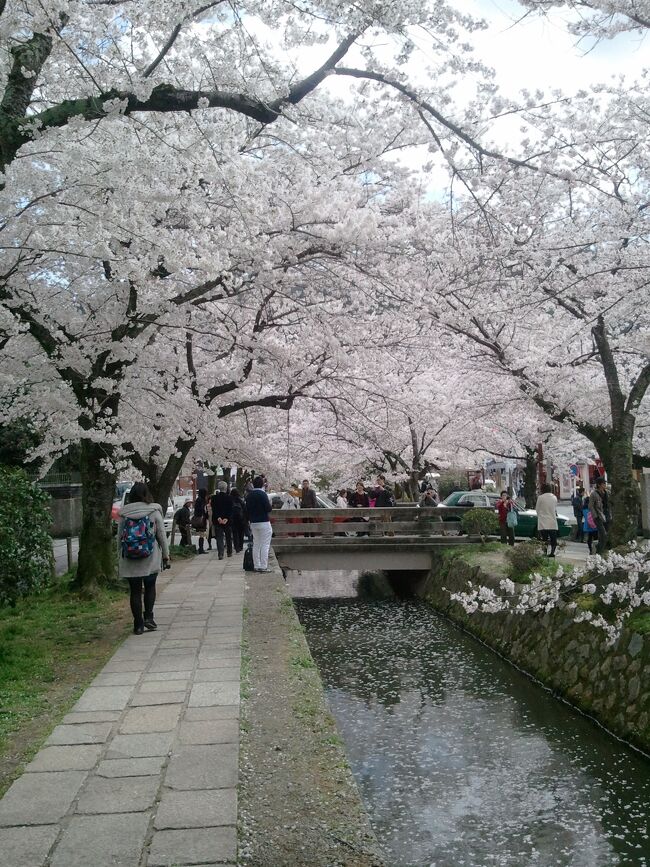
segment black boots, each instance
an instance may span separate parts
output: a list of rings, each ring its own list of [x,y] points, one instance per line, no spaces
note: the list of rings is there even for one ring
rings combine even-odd
[[[199,537],[199,554],[203,554],[207,552],[204,551],[204,545],[205,541],[203,537]]]

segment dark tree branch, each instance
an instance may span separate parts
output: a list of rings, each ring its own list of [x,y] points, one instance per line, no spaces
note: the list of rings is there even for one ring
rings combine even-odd
[[[106,102],[118,100],[123,105],[123,112],[127,115],[137,112],[188,112],[199,108],[199,102],[210,108],[222,108],[236,112],[264,124],[270,124],[278,119],[286,106],[297,104],[316,88],[333,70],[334,66],[347,52],[360,34],[355,32],[344,39],[320,68],[291,87],[286,96],[268,102],[240,93],[227,92],[216,89],[210,91],[188,90],[168,84],[159,84],[152,92],[148,99],[140,99],[128,91],[112,90],[97,96],[64,101],[39,113],[29,116],[29,126],[33,125],[40,130],[65,126],[73,117],[81,117],[87,120],[96,120],[105,117],[107,113]],[[14,158],[20,147],[31,139],[31,132],[25,121],[26,107],[22,98],[19,103],[23,113],[13,110],[4,117],[0,129],[0,152],[6,165]],[[30,91],[30,98],[37,76],[36,75]],[[40,63],[39,71],[47,56]]]

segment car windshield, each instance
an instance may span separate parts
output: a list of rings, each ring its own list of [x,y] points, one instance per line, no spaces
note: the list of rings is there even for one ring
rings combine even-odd
[[[327,496],[319,493],[316,497],[320,507],[325,508],[337,508],[336,504]]]
[[[465,491],[460,492],[454,492],[447,496],[442,502],[447,505],[451,505],[456,503],[457,499],[464,495],[470,493]]]

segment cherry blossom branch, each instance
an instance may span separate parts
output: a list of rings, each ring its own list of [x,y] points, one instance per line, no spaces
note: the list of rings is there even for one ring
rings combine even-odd
[[[64,101],[41,112],[25,117],[38,74],[51,50],[51,37],[45,36],[38,42],[38,65],[32,64],[34,71],[33,79],[28,79],[29,84],[13,90],[7,110],[1,111],[5,101],[0,106],[0,154],[4,167],[13,160],[21,146],[31,139],[33,129],[44,130],[65,126],[73,117],[81,117],[87,120],[96,120],[107,116],[117,105],[123,114],[129,115],[135,112],[187,112],[201,108],[222,108],[244,115],[265,125],[275,122],[282,114],[286,106],[297,104],[318,87],[349,50],[362,32],[355,31],[343,39],[323,64],[312,73],[289,88],[287,95],[270,102],[244,94],[213,89],[209,91],[184,89],[168,84],[161,84],[155,87],[148,98],[142,99],[129,91],[113,90],[95,96]]]

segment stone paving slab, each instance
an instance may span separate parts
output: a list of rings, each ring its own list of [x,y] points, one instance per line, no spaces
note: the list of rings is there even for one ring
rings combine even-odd
[[[147,757],[123,759],[106,759],[99,764],[96,771],[96,774],[103,777],[134,777],[158,775],[162,772],[162,768],[166,758],[165,756],[156,756],[152,757]]]
[[[103,777],[95,775],[88,783],[77,803],[76,812],[84,814],[97,814],[139,812],[147,810],[153,806],[159,786],[159,776],[135,777]]]
[[[155,829],[175,829],[229,825],[235,825],[237,821],[237,793],[235,789],[220,789],[201,791],[169,791],[163,793],[154,823]]]
[[[86,772],[72,771],[39,773],[25,774],[14,782],[0,802],[0,826],[38,825],[58,822],[68,811],[87,775]]]
[[[165,785],[177,789],[205,789],[233,787],[237,785],[238,775],[238,744],[221,744],[217,750],[213,745],[184,745],[177,747],[171,757],[165,777]]]
[[[194,865],[205,863],[213,864],[236,858],[236,829],[232,827],[211,827],[177,830],[155,831],[147,863],[148,867],[174,867],[179,864]]]
[[[237,793],[239,748],[239,692],[244,575],[239,558],[221,561],[213,553],[181,567],[160,593],[156,609],[158,631],[128,638],[89,686],[0,802],[0,867],[200,867],[234,865],[236,858]]]
[[[62,719],[62,724],[66,725],[91,723],[98,722],[113,722],[119,719],[120,715],[120,711],[109,710],[104,711],[70,712]]]
[[[152,693],[142,691],[135,694],[131,701],[131,707],[146,706],[155,706],[167,704],[175,704],[182,703],[185,698],[185,690],[181,691]]]
[[[96,764],[100,754],[104,748],[100,743],[96,745],[52,746],[43,747],[32,762],[27,765],[24,772],[55,771],[80,770],[91,770]]]
[[[190,694],[189,703],[189,707],[210,707],[218,705],[235,705],[239,703],[240,693],[240,687],[239,682],[218,682],[212,682],[198,683],[193,686]]]
[[[160,706],[131,708],[127,711],[119,728],[119,732],[125,734],[173,731],[178,723],[182,709],[182,704]]]
[[[58,825],[48,826],[20,827],[0,828],[0,864],[4,867],[32,867],[43,863],[59,832]]]
[[[89,723],[65,725],[60,725],[56,727],[46,742],[49,745],[58,745],[91,744],[104,743],[109,737],[113,727],[113,722],[103,722],[101,723]]]
[[[135,813],[89,816],[73,816],[64,832],[51,860],[51,867],[121,867],[137,867],[145,842],[149,820],[148,813]]]
[[[134,758],[156,756],[165,756],[170,752],[174,738],[174,731],[161,733],[139,734],[117,734],[107,747],[106,758]]]
[[[239,743],[239,725],[238,720],[225,719],[225,720],[191,721],[185,721],[181,723],[179,733],[179,740],[181,744],[193,745],[224,743]]]
[[[84,693],[72,710],[81,712],[85,711],[108,710],[121,710],[125,708],[133,692],[133,686],[110,686],[96,687],[90,686]]]

